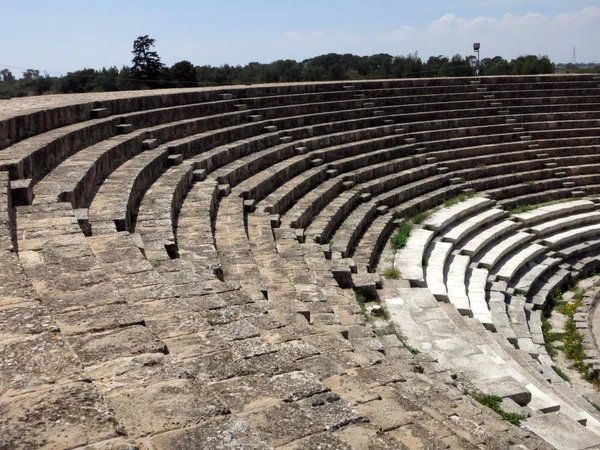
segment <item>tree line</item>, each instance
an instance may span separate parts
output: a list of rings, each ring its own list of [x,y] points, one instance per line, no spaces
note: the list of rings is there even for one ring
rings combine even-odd
[[[525,55],[509,61],[499,56],[484,59],[478,64],[474,56],[431,56],[424,62],[417,53],[401,56],[394,56],[384,53],[367,56],[334,53],[318,56],[298,62],[294,60],[280,60],[265,64],[256,62],[234,66],[226,64],[219,67],[207,65],[195,66],[189,61],[180,61],[169,67],[163,63],[154,48],[155,40],[146,35],[136,39],[133,45],[131,66],[103,68],[99,70],[86,68],[57,77],[43,75],[37,70],[27,69],[18,80],[8,68],[0,70],[0,97],[14,97],[52,93],[76,93],[113,91],[139,89],[173,88],[258,83],[403,78],[473,76],[479,71],[479,75],[522,75],[555,73],[556,67],[547,56]]]

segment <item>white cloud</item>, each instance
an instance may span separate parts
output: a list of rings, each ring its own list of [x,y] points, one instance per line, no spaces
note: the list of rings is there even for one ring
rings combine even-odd
[[[304,33],[292,31],[293,32],[287,32],[282,35],[282,40],[297,41],[308,41],[317,39],[325,37],[327,35],[321,31],[310,32]]]
[[[384,34],[380,34],[378,37],[379,40],[384,41],[398,42],[399,41],[412,41],[416,36],[415,32],[416,30],[415,28],[408,26],[402,26],[402,27],[393,31],[389,33]]]
[[[547,55],[556,62],[570,62],[573,46],[577,47],[578,62],[600,61],[600,49],[596,44],[600,39],[600,7],[588,6],[575,13],[565,13],[549,16],[534,12],[520,15],[509,13],[499,17],[485,16],[466,18],[450,13],[444,15],[419,29],[403,26],[384,34],[378,35],[376,41],[383,42],[385,47],[378,50],[396,54],[406,53],[417,49],[424,59],[431,55],[471,54],[472,42],[481,42],[481,57],[500,55],[509,59],[525,54]],[[398,44],[404,43],[406,48],[400,50]]]

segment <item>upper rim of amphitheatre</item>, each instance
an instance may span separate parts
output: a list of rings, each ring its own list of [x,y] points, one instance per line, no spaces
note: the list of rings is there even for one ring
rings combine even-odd
[[[65,94],[56,94],[6,99],[0,99],[0,121],[7,120],[19,116],[41,111],[87,103],[131,98],[148,97],[189,92],[200,92],[245,89],[246,88],[279,87],[295,85],[320,85],[366,83],[388,81],[435,80],[450,78],[458,80],[480,78],[487,77],[470,76],[468,77],[406,78],[371,79],[310,82],[266,83],[227,85],[193,88],[177,88],[146,90],[100,92]],[[531,78],[563,76],[568,77],[589,77],[591,74],[545,74],[543,75],[520,75],[514,76],[508,75],[494,76],[489,78]]]

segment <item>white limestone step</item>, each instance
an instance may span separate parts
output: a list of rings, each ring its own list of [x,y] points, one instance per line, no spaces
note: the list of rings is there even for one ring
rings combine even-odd
[[[562,259],[560,258],[545,257],[538,261],[530,263],[531,265],[528,271],[523,274],[515,285],[514,288],[516,294],[526,295],[531,287],[536,283],[545,272],[562,263]]]
[[[462,246],[461,253],[466,255],[473,256],[495,239],[502,235],[510,233],[520,227],[520,224],[509,220],[505,220],[483,230],[472,237]]]
[[[450,318],[453,314],[463,319],[452,305],[439,304],[426,289],[408,288],[398,288],[396,298],[383,297],[392,320],[402,327],[409,344],[437,359],[441,366],[460,372],[466,378],[473,381],[483,381],[491,378],[514,377],[514,395],[521,395],[525,392],[524,384],[529,382],[498,356],[481,340],[471,334],[465,334],[455,321]],[[409,324],[407,332],[403,320]]]
[[[584,224],[588,224],[600,222],[600,212],[594,211],[590,212],[562,217],[546,222],[541,223],[530,228],[532,229],[529,230],[539,236],[546,234],[555,232],[565,228],[576,226]]]
[[[488,271],[485,269],[472,269],[468,275],[468,296],[471,309],[474,318],[479,320],[485,328],[491,331],[495,331],[494,321],[486,300],[486,287],[488,275]]]
[[[456,243],[472,232],[485,225],[494,221],[502,219],[508,216],[508,212],[500,209],[492,208],[474,216],[455,225],[442,235],[442,240],[446,242],[452,242]]]
[[[574,421],[585,424],[596,433],[599,422],[587,412],[578,407],[573,394],[565,395],[553,385],[547,383],[544,377],[539,370],[539,363],[535,360],[525,353],[512,347],[501,334],[487,333],[502,349],[494,348],[495,352],[503,357],[506,362],[514,367],[533,383],[532,385],[526,385],[532,394],[532,399],[536,398],[537,402],[531,403],[527,406],[535,407],[544,411],[551,411],[556,408],[552,406],[553,402],[559,406],[560,410]],[[543,391],[541,396],[537,393]]]
[[[512,218],[526,225],[531,225],[535,223],[557,217],[590,210],[594,208],[594,203],[589,200],[577,200],[543,206],[530,211],[513,215]]]
[[[569,229],[569,230],[554,234],[543,239],[542,243],[550,247],[554,247],[565,244],[571,241],[586,239],[600,235],[600,224],[593,224],[591,225]]]
[[[500,261],[503,256],[520,246],[523,245],[532,239],[533,235],[525,232],[516,232],[516,233],[505,238],[489,249],[481,256],[478,262],[480,267],[485,268],[491,268]]]
[[[512,344],[516,344],[517,338],[515,333],[511,326],[507,313],[504,293],[493,291],[489,291],[489,302],[488,302],[494,325],[497,332],[501,334],[506,340]]]
[[[396,253],[394,260],[394,268],[400,271],[402,278],[408,280],[413,287],[426,287],[423,266],[423,260],[426,248],[434,237],[435,232],[420,228],[413,229],[407,242],[405,247]]]
[[[550,414],[534,415],[523,422],[522,426],[541,437],[558,450],[580,450],[598,448],[600,447],[600,437],[591,430],[584,427],[579,424],[560,412],[554,412]]]
[[[447,302],[449,301],[448,294],[444,280],[444,271],[446,263],[446,260],[452,249],[453,245],[452,243],[439,242],[434,242],[431,247],[431,251],[427,263],[425,270],[425,274],[426,286],[438,301]]]
[[[520,268],[529,262],[547,251],[547,247],[535,243],[527,246],[508,258],[506,261],[500,263],[495,267],[493,269],[492,274],[497,280],[508,281],[513,278]]]
[[[527,365],[524,367],[512,358],[510,354],[506,352],[505,348],[498,344],[498,334],[489,332],[482,328],[476,321],[453,314],[447,307],[451,305],[440,304],[441,308],[445,310],[447,314],[464,334],[466,339],[470,342],[476,344],[477,348],[483,352],[485,356],[492,360],[497,366],[470,367],[466,365],[478,362],[474,355],[464,362],[455,362],[453,355],[446,355],[447,359],[457,366],[476,383],[491,377],[499,377],[505,374],[512,377],[522,388],[523,384],[531,396],[528,406],[533,409],[541,412],[561,409],[560,399],[545,385],[545,381],[538,376],[536,377],[531,367]],[[504,345],[509,345],[506,340]],[[515,352],[513,347],[510,351]]]
[[[471,260],[469,256],[461,255],[456,255],[453,259],[449,266],[446,284],[449,301],[453,304],[461,315],[472,317],[473,313],[472,312],[468,295],[466,289],[466,274]]]
[[[494,205],[495,201],[487,198],[479,197],[474,197],[447,208],[443,208],[436,212],[423,223],[424,228],[437,231],[446,227],[460,219],[478,210]]]

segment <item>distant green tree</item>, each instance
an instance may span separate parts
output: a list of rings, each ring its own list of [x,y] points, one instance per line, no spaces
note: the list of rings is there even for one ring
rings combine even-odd
[[[163,65],[157,52],[152,49],[155,43],[155,39],[151,38],[147,35],[138,37],[134,42],[132,52],[133,56],[132,61],[133,65],[130,71],[131,78],[139,83],[140,87],[156,88],[160,87],[160,73]]]
[[[14,83],[16,80],[12,73],[9,69],[4,69],[0,70],[0,76],[2,77],[2,81],[10,85]]]
[[[188,61],[184,60],[176,63],[170,68],[170,72],[172,79],[173,85],[176,87],[198,87],[198,75],[196,70],[192,63]]]
[[[32,69],[28,69],[24,72],[23,73],[23,78],[26,80],[32,80],[36,79],[40,77],[40,71],[38,70]]]

